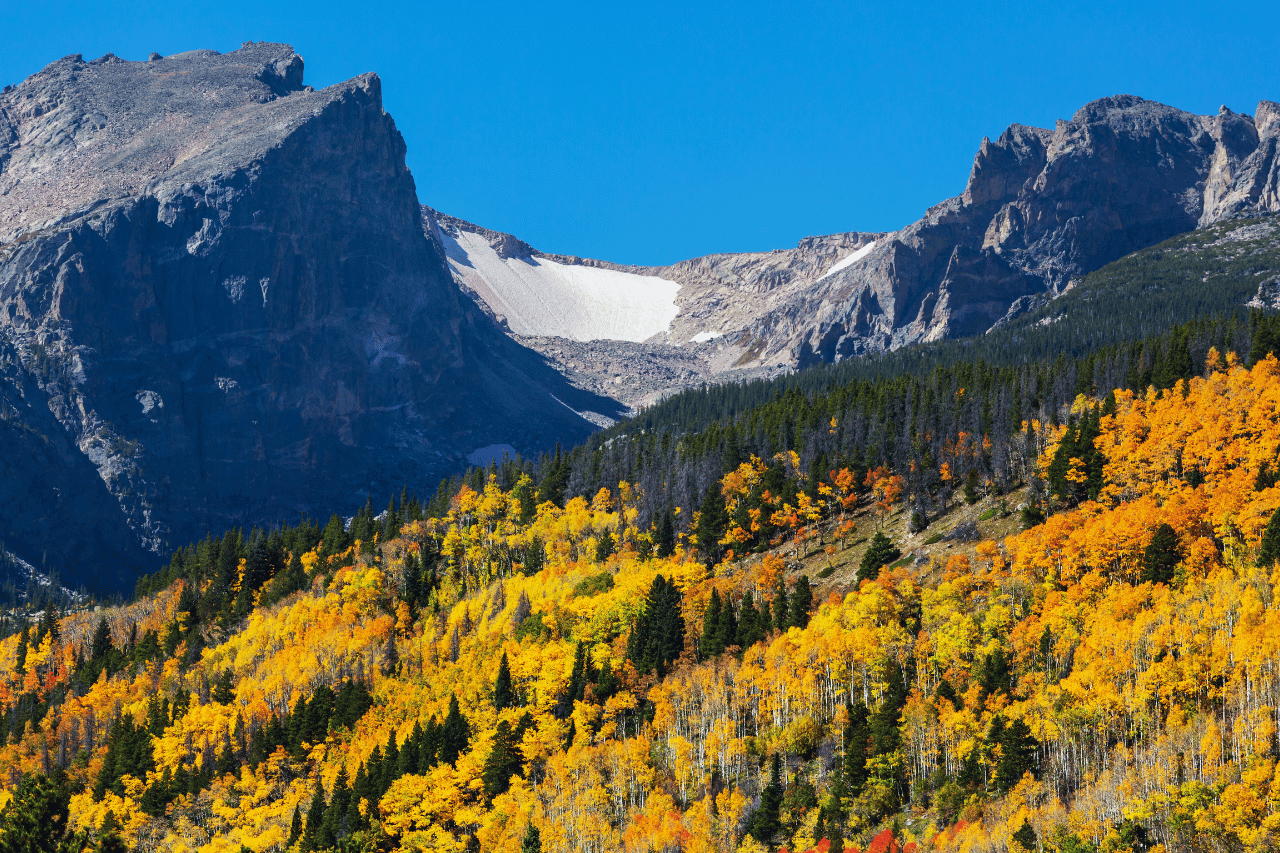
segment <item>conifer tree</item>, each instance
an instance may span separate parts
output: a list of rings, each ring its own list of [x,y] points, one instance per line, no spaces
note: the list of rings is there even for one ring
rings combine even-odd
[[[802,575],[795,583],[790,599],[787,623],[789,627],[805,628],[808,624],[810,618],[813,602],[812,592],[807,575]]]
[[[898,559],[901,555],[900,551],[888,537],[881,531],[877,531],[861,561],[857,577],[858,581],[873,581],[878,578],[882,568]]]
[[[673,555],[675,548],[675,529],[672,509],[669,504],[663,512],[660,517],[656,532],[656,557],[664,559]]]
[[[721,614],[722,610],[721,601],[718,591],[713,587],[704,616],[703,632],[699,644],[699,653],[704,659],[714,657],[724,652],[724,646],[721,641]]]
[[[1025,817],[1022,825],[1012,836],[1012,840],[1026,851],[1036,851],[1038,844],[1038,837],[1026,819]]]
[[[323,787],[318,779],[316,788],[307,813],[306,824],[302,837],[301,850],[306,853],[317,849],[317,837],[324,820],[326,806]]]
[[[752,590],[747,590],[744,594],[739,617],[736,639],[736,644],[744,650],[764,638],[766,631],[761,626],[760,614],[755,605]]]
[[[1027,724],[1021,719],[1016,719],[1000,731],[998,741],[1002,748],[1001,755],[993,777],[994,786],[1003,793],[1012,790],[1027,772],[1035,773],[1037,769],[1036,755],[1039,745]]]
[[[1144,551],[1142,559],[1142,580],[1145,582],[1169,584],[1173,581],[1175,568],[1182,558],[1181,549],[1176,531],[1168,523],[1160,523]]]
[[[521,849],[521,853],[542,853],[542,846],[539,830],[530,822],[522,842]]]
[[[1260,567],[1274,565],[1280,558],[1280,509],[1278,508],[1269,521],[1262,538],[1257,563]]]
[[[725,535],[730,521],[719,482],[714,482],[709,486],[702,503],[697,524],[694,532],[697,538],[698,550],[706,566],[709,570],[724,557],[725,547],[720,541]]]
[[[290,826],[290,832],[286,847],[291,847],[300,840],[302,833],[302,819],[299,805],[295,805]]]
[[[485,798],[490,801],[509,789],[511,777],[522,774],[524,758],[516,736],[507,720],[500,720],[497,725],[492,748],[484,764],[481,775]]]
[[[470,733],[470,728],[466,719],[462,714],[455,694],[451,696],[447,715],[443,723],[440,734],[439,759],[441,763],[453,765],[457,759],[469,747]]]
[[[870,756],[870,743],[871,735],[869,721],[870,717],[869,710],[860,699],[857,703],[846,704],[847,719],[843,735],[844,757],[842,767],[844,784],[851,795],[855,797],[861,793],[868,777],[867,762]]]
[[[723,600],[714,641],[722,652],[737,643],[738,623],[731,600],[726,596]]]
[[[597,539],[595,553],[595,561],[598,563],[604,563],[615,551],[615,542],[612,533],[607,527],[600,534]]]
[[[785,578],[780,575],[775,589],[771,608],[772,612],[772,626],[780,631],[785,631],[788,626],[789,603],[785,583]]]
[[[782,829],[780,814],[783,792],[781,773],[781,762],[779,754],[775,753],[772,758],[770,780],[761,792],[760,804],[751,816],[746,832],[759,843],[769,845]]]
[[[499,663],[498,671],[493,688],[493,703],[495,710],[500,711],[509,708],[514,708],[518,706],[518,698],[514,689],[507,655],[504,651]]]
[[[667,666],[683,652],[685,627],[681,610],[682,597],[677,587],[662,575],[658,575],[654,580],[647,595],[643,613],[634,621],[627,645],[627,655],[642,675],[656,670],[660,676],[665,674]]]

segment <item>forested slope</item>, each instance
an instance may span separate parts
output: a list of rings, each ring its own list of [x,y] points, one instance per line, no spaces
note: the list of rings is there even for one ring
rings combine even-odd
[[[0,843],[11,845],[34,825],[58,828],[141,850],[758,850],[765,847],[972,850],[1273,850],[1277,842],[1280,585],[1280,362],[1268,355],[1250,366],[1215,348],[1170,387],[1079,394],[1058,425],[1030,420],[1019,426],[1021,467],[1004,498],[994,483],[968,477],[935,524],[945,528],[971,500],[985,519],[1033,489],[1024,531],[996,541],[959,537],[943,559],[897,555],[908,540],[910,480],[879,464],[859,475],[843,463],[811,476],[794,452],[744,460],[700,495],[686,534],[663,512],[655,525],[640,523],[641,490],[625,481],[585,498],[538,502],[540,485],[525,477],[504,491],[497,478],[423,505],[407,494],[379,521],[366,509],[352,522],[210,538],[179,553],[131,605],[40,620],[0,644],[5,731]],[[948,435],[958,455],[931,460],[939,483],[954,483],[968,454],[995,455],[994,444]],[[816,549],[858,573],[802,577],[797,564]]]

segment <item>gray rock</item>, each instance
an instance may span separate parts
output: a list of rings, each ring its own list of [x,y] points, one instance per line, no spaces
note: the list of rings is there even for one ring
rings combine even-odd
[[[585,437],[594,427],[573,410],[618,415],[616,403],[574,390],[536,354],[510,340],[456,288],[436,247],[424,235],[414,182],[404,163],[404,142],[381,104],[380,80],[371,73],[317,92],[303,85],[303,59],[286,45],[249,43],[235,52],[196,51],[140,62],[67,56],[0,97],[0,436],[6,469],[0,484],[0,540],[39,567],[42,559],[69,580],[120,586],[139,568],[155,570],[154,555],[213,530],[328,514],[408,484],[421,492],[460,467],[473,448],[507,443],[525,453]]]

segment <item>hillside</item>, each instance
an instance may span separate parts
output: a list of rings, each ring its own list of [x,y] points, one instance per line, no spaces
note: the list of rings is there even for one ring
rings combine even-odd
[[[0,695],[8,734],[0,841],[11,843],[38,809],[141,850],[760,850],[766,847],[873,849],[1116,851],[1274,850],[1280,657],[1275,565],[1280,549],[1280,363],[1270,354],[1250,366],[1217,350],[1167,388],[1079,395],[1060,424],[1024,422],[1022,486],[1008,493],[964,474],[989,447],[951,435],[952,456],[932,460],[940,480],[965,484],[924,535],[908,533],[910,482],[884,465],[856,477],[843,459],[811,478],[791,451],[733,466],[699,499],[686,535],[666,516],[638,525],[640,492],[628,484],[556,503],[554,482],[485,483],[422,503],[407,493],[379,520],[369,506],[352,521],[210,538],[179,552],[129,606],[38,618],[0,644]]]

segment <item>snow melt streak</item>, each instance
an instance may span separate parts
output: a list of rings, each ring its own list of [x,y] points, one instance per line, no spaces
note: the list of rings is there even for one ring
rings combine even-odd
[[[858,249],[835,264],[822,276],[818,280],[824,279],[850,266],[869,254],[874,248],[876,244],[874,241]]]

